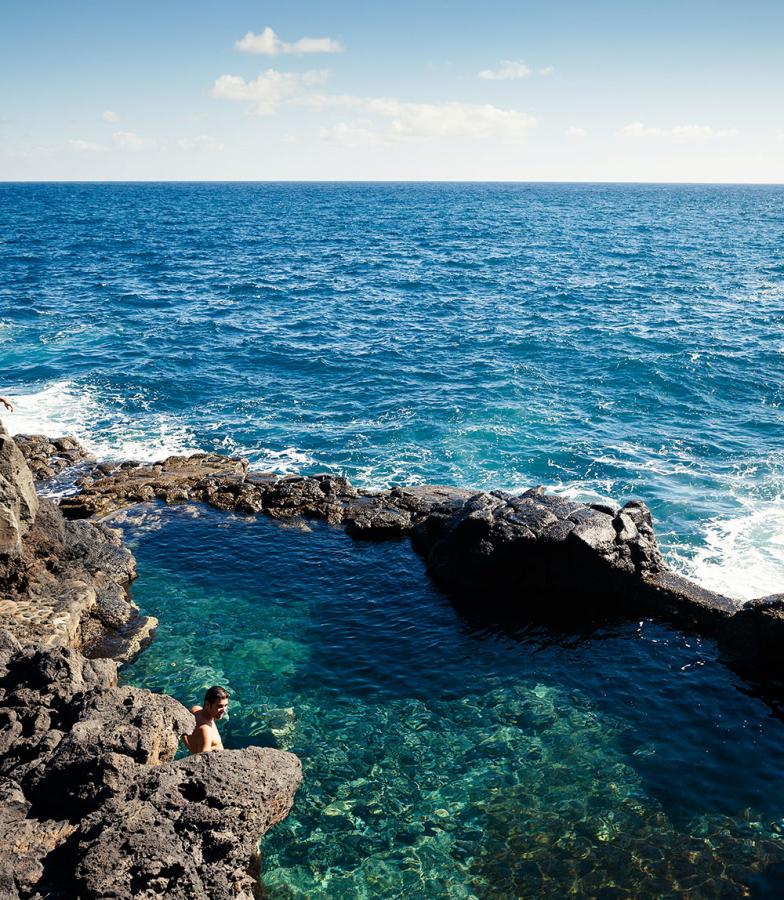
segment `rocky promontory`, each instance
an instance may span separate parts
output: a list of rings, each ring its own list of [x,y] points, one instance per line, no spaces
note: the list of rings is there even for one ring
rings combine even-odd
[[[251,898],[258,895],[259,837],[288,814],[301,779],[300,761],[292,754],[265,748],[225,751],[173,761],[180,734],[192,730],[193,716],[173,698],[117,684],[117,664],[108,659],[90,660],[71,647],[23,647],[6,631],[0,631],[0,836],[4,850],[0,868],[0,895],[4,898],[117,898]]]
[[[117,684],[117,662],[133,657],[152,636],[156,620],[141,616],[128,597],[127,588],[135,573],[135,562],[116,531],[98,522],[65,520],[57,504],[36,494],[33,478],[22,451],[0,425],[0,834],[4,851],[0,869],[0,895],[4,898],[63,898],[251,898],[259,895],[259,838],[288,814],[301,780],[301,765],[293,754],[265,748],[227,751],[174,760],[180,736],[193,728],[193,717],[175,698]],[[45,478],[85,461],[83,451],[63,441],[46,445],[35,471]],[[49,446],[54,453],[71,452],[63,467],[50,458]]]

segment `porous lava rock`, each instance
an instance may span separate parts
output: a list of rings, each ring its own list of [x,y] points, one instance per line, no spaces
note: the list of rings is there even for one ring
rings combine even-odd
[[[66,436],[51,439],[42,435],[16,434],[14,439],[35,479],[41,482],[48,481],[67,469],[79,467],[86,472],[98,470],[96,458],[90,453],[74,438]]]
[[[11,898],[221,898],[252,897],[258,894],[258,840],[265,831],[288,814],[301,779],[301,765],[294,755],[266,748],[221,752],[173,761],[180,736],[193,728],[193,716],[172,697],[117,684],[117,666],[112,660],[89,660],[73,648],[22,647],[8,631],[0,631],[0,840],[5,851],[0,858],[0,896]]]
[[[149,769],[129,780],[121,790],[82,823],[80,857],[74,874],[79,896],[136,900],[140,898],[204,898],[251,898],[258,896],[259,838],[288,814],[302,776],[298,759],[292,754],[266,748],[252,748],[202,754]]]

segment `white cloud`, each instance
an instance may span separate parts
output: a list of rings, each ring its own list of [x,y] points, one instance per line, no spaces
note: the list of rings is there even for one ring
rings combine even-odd
[[[269,116],[281,105],[300,105],[314,110],[337,109],[352,109],[386,122],[386,126],[374,127],[373,121],[345,122],[323,129],[320,133],[324,139],[348,144],[413,141],[462,138],[473,139],[493,138],[505,141],[520,141],[537,122],[532,116],[512,109],[501,109],[490,104],[476,104],[457,102],[433,103],[412,103],[390,98],[379,98],[319,93],[311,89],[327,80],[328,72],[321,70],[299,73],[285,73],[270,68],[248,83],[241,76],[224,75],[217,79],[211,92],[214,98],[249,102],[252,113]]]
[[[112,134],[112,142],[108,144],[99,143],[83,140],[69,140],[67,143],[70,149],[82,153],[105,153],[111,151],[128,151],[135,152],[156,146],[155,142],[142,139],[135,132],[117,131]]]
[[[341,123],[321,133],[323,138],[347,144],[389,143],[454,139],[495,139],[507,142],[520,141],[537,122],[533,117],[515,110],[502,109],[488,104],[474,104],[455,102],[436,104],[411,103],[389,98],[363,98],[346,96],[329,98],[333,104],[353,107],[388,121],[388,126],[375,130],[369,122]]]
[[[120,150],[137,151],[144,149],[149,144],[141,139],[136,133],[132,132],[119,131],[113,133],[112,137],[115,147]]]
[[[617,132],[617,136],[632,139],[637,139],[653,137],[660,137],[664,134],[661,128],[656,128],[646,127],[642,122],[634,122],[623,127]]]
[[[497,69],[487,69],[481,70],[478,74],[479,78],[487,80],[515,80],[529,77],[532,73],[531,69],[524,61],[502,60]]]
[[[284,54],[299,55],[315,53],[335,53],[342,52],[343,48],[339,41],[326,37],[315,38],[305,37],[291,43],[282,41],[271,27],[267,26],[259,35],[249,31],[244,37],[235,43],[235,47],[242,52],[266,55],[273,55]]]
[[[313,87],[324,82],[328,76],[327,70],[317,70],[300,73],[286,73],[271,69],[267,69],[254,80],[247,83],[241,76],[226,75],[220,76],[216,81],[211,92],[213,97],[236,101],[248,101],[251,105],[251,111],[258,115],[271,115],[280,104],[307,93]]]
[[[736,136],[738,132],[737,128],[721,129],[715,129],[710,126],[691,125],[673,127],[670,132],[673,137],[679,140],[701,140],[722,139]]]
[[[208,135],[200,135],[190,138],[182,138],[177,141],[177,146],[181,149],[188,151],[212,153],[219,153],[223,151],[225,147],[223,143],[215,139]]]
[[[106,152],[109,148],[105,145],[85,140],[75,139],[67,141],[68,146],[71,150],[82,153],[101,153]]]
[[[578,140],[584,138],[588,135],[588,131],[583,128],[575,126],[569,126],[564,133],[567,138]]]
[[[711,126],[703,125],[682,125],[669,128],[649,127],[640,122],[634,122],[623,127],[616,132],[617,137],[636,140],[652,138],[653,139],[667,139],[688,142],[730,138],[738,135],[738,130],[734,128],[724,129],[716,129]]]
[[[111,110],[105,110],[102,114],[102,118],[104,122],[111,123],[119,123],[120,119],[119,115],[115,112]]]
[[[319,133],[321,140],[335,143],[350,147],[365,146],[382,143],[382,139],[378,132],[373,130],[367,122],[340,123],[331,127],[322,128]]]

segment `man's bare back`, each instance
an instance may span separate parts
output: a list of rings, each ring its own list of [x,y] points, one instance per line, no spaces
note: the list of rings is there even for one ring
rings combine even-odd
[[[195,718],[195,726],[193,732],[189,735],[184,735],[183,740],[188,750],[194,754],[224,749],[222,741],[215,721],[225,716],[228,704],[228,694],[223,688],[213,687],[208,690],[205,696],[204,706],[195,706],[190,709]]]

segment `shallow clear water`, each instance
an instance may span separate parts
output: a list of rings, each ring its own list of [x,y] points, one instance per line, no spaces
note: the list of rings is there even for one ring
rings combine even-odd
[[[193,447],[242,452],[258,467],[306,471],[337,470],[364,484],[423,481],[513,489],[540,483],[583,497],[641,498],[650,503],[669,562],[708,586],[745,598],[776,592],[784,585],[784,415],[784,187],[734,186],[455,184],[0,184],[0,350],[2,389],[20,402],[12,430],[74,433],[103,455],[149,458]]]
[[[149,506],[118,516],[140,564],[133,595],[142,608],[162,619],[156,641],[124,674],[133,683],[170,692],[190,706],[214,682],[231,691],[230,720],[221,726],[227,747],[258,743],[293,750],[303,759],[305,779],[291,816],[264,839],[264,882],[272,898],[661,896],[722,897],[777,895],[759,875],[766,864],[784,862],[784,723],[723,663],[714,644],[648,621],[610,625],[590,634],[557,634],[536,627],[505,629],[458,611],[428,580],[408,542],[354,543],[343,532],[318,523],[287,527],[268,520],[225,515],[206,508]]]

